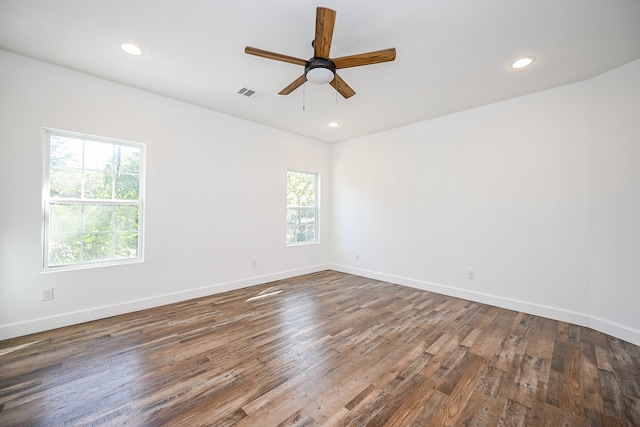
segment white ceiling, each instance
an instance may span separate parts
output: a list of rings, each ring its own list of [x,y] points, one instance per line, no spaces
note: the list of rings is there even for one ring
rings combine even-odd
[[[0,0],[0,48],[266,125],[327,142],[336,142],[595,77],[640,57],[640,0],[349,0],[231,0]],[[325,6],[337,10],[331,58],[396,47],[397,61],[338,71],[357,94],[346,101],[329,86],[318,86],[308,83],[285,97],[276,93],[303,73],[303,67],[244,54],[247,45],[308,60],[314,54],[310,43],[314,37],[315,6]],[[141,57],[126,56],[118,47],[126,40],[141,45],[147,53]],[[525,54],[538,58],[529,69],[511,70],[507,64]],[[242,86],[258,91],[251,99],[235,93]],[[339,128],[328,128],[329,121],[339,122]]]

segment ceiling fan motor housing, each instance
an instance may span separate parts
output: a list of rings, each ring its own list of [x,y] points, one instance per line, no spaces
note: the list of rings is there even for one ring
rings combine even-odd
[[[331,59],[316,57],[310,59],[305,67],[305,75],[308,81],[318,84],[324,84],[328,83],[334,79],[336,72],[336,67],[334,63]]]

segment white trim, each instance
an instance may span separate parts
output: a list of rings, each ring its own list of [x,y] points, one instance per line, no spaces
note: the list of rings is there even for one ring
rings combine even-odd
[[[202,287],[139,299],[113,305],[95,307],[90,309],[82,310],[2,325],[0,325],[0,340],[3,340],[90,321],[110,317],[188,300],[275,281],[326,270],[330,268],[327,264],[322,264],[308,267],[251,277],[235,281],[214,284]]]
[[[620,324],[585,313],[544,305],[467,290],[430,282],[341,265],[331,264],[330,269],[337,271],[369,278],[414,288],[500,307],[570,323],[590,328],[618,338],[636,345],[640,345],[640,331]]]
[[[592,315],[591,317],[590,327],[593,329],[618,338],[636,345],[640,345],[640,330],[636,329]]]
[[[42,269],[40,272],[41,275],[51,274],[59,272],[65,272],[78,270],[91,269],[103,267],[108,267],[132,264],[140,263],[144,263],[144,258],[124,258],[126,259],[121,259],[101,261],[92,261],[83,263],[55,266],[48,267],[47,269]]]
[[[314,245],[319,244],[321,243],[317,240],[313,240],[315,241],[305,241],[289,243],[286,244],[286,247],[292,247],[308,245]]]
[[[328,269],[423,290],[523,312],[590,328],[640,346],[640,331],[612,321],[584,313],[476,292],[469,291],[440,284],[335,264],[321,264],[313,266],[264,275],[228,282],[136,300],[114,305],[98,307],[20,322],[0,325],[0,340],[7,339],[104,318],[220,293],[321,271]]]

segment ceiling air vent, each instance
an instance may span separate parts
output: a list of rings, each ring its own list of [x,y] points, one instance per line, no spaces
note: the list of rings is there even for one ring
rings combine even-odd
[[[248,98],[249,98],[253,97],[256,93],[256,91],[243,87],[239,89],[235,92]]]

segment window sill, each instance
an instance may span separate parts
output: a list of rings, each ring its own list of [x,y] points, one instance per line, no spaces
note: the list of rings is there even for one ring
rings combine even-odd
[[[141,258],[135,258],[137,259],[132,259],[108,261],[99,261],[91,263],[77,264],[62,266],[51,267],[47,267],[42,269],[41,274],[53,273],[67,271],[82,270],[106,267],[120,266],[134,264],[143,263],[145,259]]]
[[[315,241],[297,242],[290,243],[286,243],[286,246],[289,247],[303,246],[319,244],[321,242],[317,240]]]

